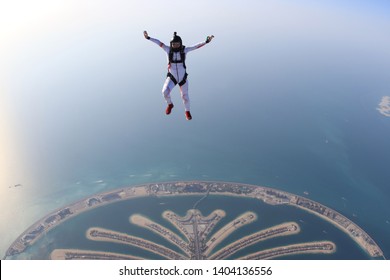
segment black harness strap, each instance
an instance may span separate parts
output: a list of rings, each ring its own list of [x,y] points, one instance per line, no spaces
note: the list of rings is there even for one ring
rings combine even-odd
[[[185,61],[186,56],[184,51],[185,47],[184,45],[180,50],[180,60],[173,60],[173,53],[174,53],[172,49],[173,48],[170,48],[169,55],[169,64],[174,63],[183,63],[183,67],[186,68]]]
[[[182,47],[180,50],[180,60],[174,60],[173,57],[174,52],[173,52],[172,48],[170,48],[169,55],[169,65],[172,63],[183,63],[183,66],[186,70],[185,60],[186,56],[184,51],[185,47],[186,46],[182,46]],[[179,86],[183,86],[186,82],[188,74],[185,72],[183,79],[178,83],[174,76],[169,72],[168,71],[167,77],[169,77],[175,85],[179,84]]]
[[[175,85],[179,84],[179,85],[179,86],[183,86],[186,83],[188,74],[186,73],[185,73],[183,78],[181,82],[179,83],[177,81],[173,75],[169,72],[167,73],[167,77],[169,77]]]
[[[186,83],[188,74],[186,72],[182,80],[179,84],[179,86],[182,86]]]
[[[173,75],[169,72],[167,73],[167,77],[169,77],[176,86],[177,82],[177,81]]]

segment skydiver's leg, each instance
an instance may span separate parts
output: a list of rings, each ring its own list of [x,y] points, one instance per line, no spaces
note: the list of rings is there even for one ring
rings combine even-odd
[[[162,91],[164,97],[167,103],[168,104],[172,104],[172,103],[171,99],[170,94],[172,90],[175,86],[175,85],[169,77],[167,77],[164,84]]]
[[[172,80],[168,77],[167,78],[165,81],[162,91],[164,97],[168,105],[166,109],[166,114],[168,115],[170,114],[173,107],[174,107],[172,102],[171,99],[170,94],[172,90],[175,86],[175,85]]]
[[[185,109],[185,111],[190,111],[190,101],[188,93],[188,78],[186,82],[186,83],[180,87],[181,97],[182,98]]]

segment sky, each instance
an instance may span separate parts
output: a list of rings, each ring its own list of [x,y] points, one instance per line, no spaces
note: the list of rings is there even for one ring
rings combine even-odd
[[[69,174],[83,175],[82,166],[93,162],[110,165],[119,155],[110,155],[111,137],[116,137],[118,147],[137,146],[156,135],[151,129],[162,129],[159,117],[163,102],[160,92],[166,69],[166,59],[158,49],[143,38],[142,31],[147,30],[149,35],[167,43],[175,30],[188,46],[204,40],[207,35],[216,35],[211,46],[190,56],[188,62],[191,66],[191,88],[199,92],[199,97],[193,101],[195,108],[203,100],[216,105],[219,112],[229,112],[232,102],[236,100],[250,109],[251,92],[244,92],[246,99],[240,100],[239,96],[225,97],[224,92],[233,91],[238,92],[259,81],[259,89],[266,89],[276,83],[281,88],[301,82],[296,78],[304,76],[306,80],[318,80],[324,69],[333,73],[334,77],[353,80],[365,76],[376,83],[373,92],[386,88],[386,83],[390,78],[389,66],[390,62],[390,1],[339,0],[325,1],[250,0],[244,1],[138,1],[113,0],[81,1],[16,0],[0,1],[0,203],[5,208],[19,209],[19,213],[25,210],[20,204],[29,198],[16,191],[10,194],[9,187],[18,184],[30,186],[55,182],[61,177],[57,170],[69,170]],[[204,82],[214,91],[212,96],[201,86]],[[31,223],[32,213],[25,213],[26,224]],[[9,217],[2,215],[0,220],[3,228]],[[228,77],[213,75],[222,70]],[[390,95],[390,91],[383,90],[379,96]],[[275,97],[265,94],[262,100],[268,100]],[[39,198],[42,194],[30,192],[29,195]],[[336,57],[341,67],[333,66]],[[158,93],[152,96],[143,93],[154,91]],[[136,134],[143,135],[144,139],[137,139]],[[111,162],[104,161],[111,156]],[[71,166],[77,160],[78,166]]]
[[[275,46],[281,48],[271,50],[270,55],[276,54],[281,55],[280,62],[293,59],[288,52],[280,53],[287,44],[290,49],[300,48],[303,55],[316,51],[319,55],[337,55],[349,48],[364,53],[368,48],[373,52],[377,51],[383,57],[373,57],[386,63],[383,53],[390,52],[388,35],[390,4],[386,1],[291,1],[199,1],[49,1],[1,1],[0,6],[0,44],[1,106],[1,170],[8,170],[1,174],[0,181],[2,185],[11,185],[17,182],[15,170],[26,170],[22,173],[28,175],[29,164],[26,160],[21,131],[27,129],[24,122],[28,122],[32,114],[47,118],[47,108],[39,101],[52,98],[53,93],[39,89],[62,83],[82,89],[89,80],[80,82],[80,77],[72,76],[71,72],[78,68],[87,71],[92,67],[96,70],[83,78],[94,81],[105,75],[126,75],[125,71],[147,72],[151,71],[144,66],[154,59],[162,66],[165,58],[156,52],[136,56],[146,47],[140,36],[145,28],[152,35],[166,42],[171,36],[172,30],[180,30],[183,38],[193,38],[191,44],[201,41],[205,36],[217,31],[215,43],[227,53],[236,53],[236,48],[242,48],[242,41],[246,44],[257,44],[266,51]],[[277,62],[268,66],[271,79],[280,68]],[[49,81],[44,78],[48,71],[52,73]],[[117,69],[104,70],[105,65],[111,68],[113,64]],[[67,102],[66,97],[60,97],[58,102]],[[126,67],[125,63],[138,65],[134,67]],[[29,86],[36,90],[32,92],[28,90]],[[178,11],[172,15],[171,9]],[[114,59],[117,64],[109,63]],[[82,108],[71,108],[77,110]]]

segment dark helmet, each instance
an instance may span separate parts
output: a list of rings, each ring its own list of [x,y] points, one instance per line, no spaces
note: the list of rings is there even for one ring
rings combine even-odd
[[[180,45],[182,45],[182,41],[181,37],[177,35],[177,31],[176,33],[175,31],[172,39],[170,42],[170,46],[172,49],[172,43],[180,43]]]

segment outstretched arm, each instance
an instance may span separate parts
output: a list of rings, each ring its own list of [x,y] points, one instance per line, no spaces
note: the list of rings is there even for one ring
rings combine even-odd
[[[160,47],[164,49],[164,51],[169,52],[169,46],[167,46],[163,43],[157,39],[153,38],[152,38],[148,35],[147,31],[144,31],[144,35],[145,39],[149,40],[160,46]]]
[[[198,49],[202,47],[208,43],[210,43],[214,37],[214,35],[210,35],[212,36],[207,36],[206,40],[203,42],[202,42],[190,47],[186,47],[185,49],[185,53],[187,53],[194,50]]]

